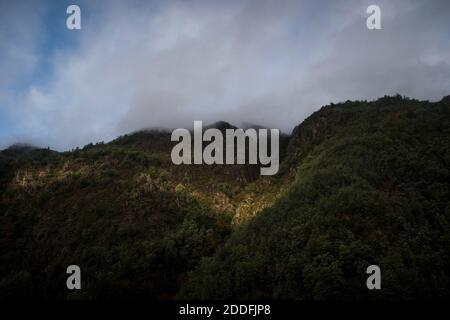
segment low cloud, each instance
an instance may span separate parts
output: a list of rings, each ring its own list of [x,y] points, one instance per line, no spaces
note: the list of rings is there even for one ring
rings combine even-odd
[[[141,3],[108,2],[103,9],[100,4],[81,3],[82,14],[86,13],[78,44],[72,48],[53,52],[49,78],[43,84],[38,79],[21,92],[9,93],[0,89],[0,100],[13,116],[12,126],[21,130],[17,135],[3,135],[1,148],[15,140],[29,138],[38,143],[62,150],[94,141],[109,140],[121,134],[147,127],[191,127],[193,120],[213,121],[226,120],[238,125],[247,122],[277,127],[287,132],[322,105],[349,99],[372,99],[387,94],[398,93],[420,99],[439,99],[450,92],[450,37],[448,26],[450,19],[450,5],[445,1],[411,1],[378,1],[382,11],[382,30],[367,31],[365,9],[372,3],[364,1],[283,1],[168,1]],[[39,55],[34,48],[26,50],[26,40],[21,40],[24,47],[23,69],[29,69]],[[16,67],[12,56],[2,55],[4,64]]]

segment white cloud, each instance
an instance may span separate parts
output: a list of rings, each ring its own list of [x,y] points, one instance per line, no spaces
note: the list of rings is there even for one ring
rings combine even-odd
[[[91,8],[89,21],[83,21],[81,45],[73,51],[59,52],[53,62],[51,80],[45,85],[36,84],[18,101],[17,124],[42,144],[64,149],[94,141],[111,139],[120,134],[146,127],[167,127],[192,126],[192,120],[214,121],[226,120],[236,123],[253,122],[289,130],[323,104],[355,98],[368,99],[396,92],[417,98],[438,99],[450,89],[449,43],[448,24],[450,12],[445,1],[431,1],[426,4],[419,1],[381,1],[383,31],[368,31],[365,24],[367,3],[358,1],[330,2],[317,4],[313,1],[246,1],[242,2],[180,1],[130,5],[115,2],[104,8]]]

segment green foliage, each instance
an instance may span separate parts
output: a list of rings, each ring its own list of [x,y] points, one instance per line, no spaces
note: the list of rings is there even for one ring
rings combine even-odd
[[[183,184],[178,184],[175,188],[175,192],[178,193],[184,193],[186,188],[185,187]]]
[[[448,106],[411,101],[398,96],[384,98],[369,104],[346,103],[342,106],[333,106],[320,110],[293,132],[285,165],[297,165],[297,176],[289,189],[276,204],[233,233],[213,257],[205,258],[195,271],[190,272],[188,281],[184,283],[177,297],[184,298],[242,298],[313,299],[442,298],[450,296],[450,247],[449,174],[450,120],[448,116]],[[382,267],[382,291],[370,291],[365,287],[366,267],[374,263]]]
[[[272,178],[253,176],[254,169],[247,166],[174,166],[170,160],[170,132],[144,131],[121,137],[110,143],[91,144],[71,152],[59,153],[27,146],[17,146],[0,152],[0,298],[30,296],[67,299],[124,298],[170,298],[311,299],[441,298],[450,296],[450,206],[449,199],[450,129],[448,103],[427,103],[395,96],[371,102],[356,101],[324,107],[295,128],[291,136],[282,138],[280,174]],[[83,291],[67,292],[65,268],[71,264],[81,265],[83,275]],[[382,268],[382,291],[367,291],[365,269],[373,263]]]

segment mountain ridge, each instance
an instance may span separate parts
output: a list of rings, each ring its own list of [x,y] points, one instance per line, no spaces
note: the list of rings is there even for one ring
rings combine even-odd
[[[441,297],[448,293],[449,239],[448,169],[449,157],[449,104],[446,99],[433,103],[395,96],[381,98],[372,102],[358,101],[325,106],[298,125],[286,139],[279,175],[261,178],[246,165],[174,166],[170,159],[170,133],[146,130],[119,137],[108,143],[88,144],[82,149],[58,153],[46,150],[12,154],[0,152],[0,266],[0,297],[35,296],[50,298],[143,298],[170,299],[175,297],[190,298],[291,298],[295,299]],[[372,258],[381,260],[386,291],[370,294],[365,287],[364,264],[373,263]],[[65,288],[65,266],[79,263],[85,280],[83,292],[68,292]],[[437,255],[440,263],[432,265],[441,285],[435,285],[425,267]],[[423,241],[431,236],[433,243]],[[431,215],[424,214],[431,207]]]

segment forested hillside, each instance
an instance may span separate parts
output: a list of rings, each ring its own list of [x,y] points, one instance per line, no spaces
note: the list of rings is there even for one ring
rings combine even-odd
[[[289,169],[295,168],[296,177],[280,200],[247,223],[238,227],[213,257],[204,259],[198,268],[189,274],[189,279],[182,288],[179,298],[246,298],[304,299],[441,298],[450,297],[450,204],[449,199],[450,133],[449,102],[433,104],[394,97],[386,97],[373,103],[349,102],[322,108],[294,130],[284,165]],[[382,269],[382,291],[368,291],[366,285],[366,268],[374,263]]]
[[[158,299],[191,298],[361,299],[384,298],[437,298],[450,296],[450,205],[449,200],[450,118],[448,97],[437,104],[394,96],[371,102],[348,102],[326,106],[312,115],[281,140],[281,169],[276,176],[259,176],[253,166],[237,165],[172,165],[170,132],[149,130],[123,136],[109,143],[96,143],[64,153],[18,145],[0,152],[0,297],[34,296],[63,299],[80,298],[153,298]],[[79,265],[82,271],[83,290],[69,291],[66,287],[66,267],[72,264]],[[366,267],[372,264],[380,265],[382,272],[382,291],[369,291],[366,287]]]

